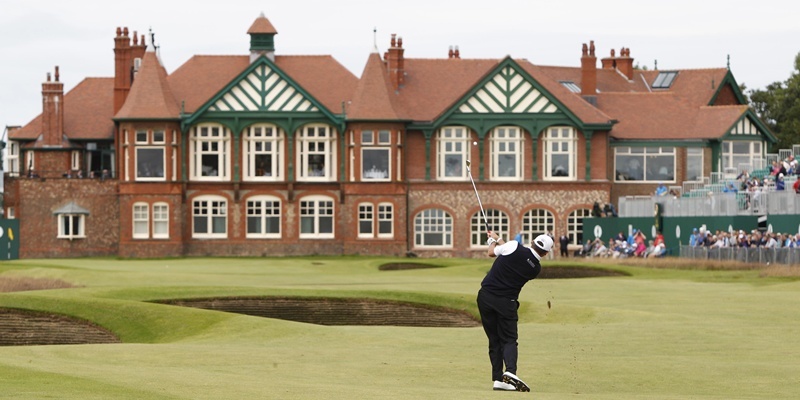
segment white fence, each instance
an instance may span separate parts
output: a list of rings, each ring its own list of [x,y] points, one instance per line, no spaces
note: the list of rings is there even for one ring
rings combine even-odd
[[[792,191],[790,186],[789,190],[728,193],[710,191],[705,197],[679,197],[631,196],[619,198],[618,215],[622,217],[648,217],[653,216],[654,204],[658,203],[662,205],[662,216],[667,217],[700,216],[716,216],[792,214],[800,214],[800,196]]]
[[[748,263],[773,264],[784,264],[789,265],[796,264],[800,264],[800,248],[796,247],[792,248],[785,247],[781,248],[747,247],[728,247],[724,248],[706,247],[694,247],[686,245],[680,245],[680,258],[688,258],[709,260],[732,261],[738,261]]]

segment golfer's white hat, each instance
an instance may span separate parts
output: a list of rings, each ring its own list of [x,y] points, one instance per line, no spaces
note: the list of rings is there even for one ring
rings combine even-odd
[[[541,234],[535,238],[533,242],[536,246],[545,251],[550,252],[553,246],[553,239],[549,236],[545,234]]]

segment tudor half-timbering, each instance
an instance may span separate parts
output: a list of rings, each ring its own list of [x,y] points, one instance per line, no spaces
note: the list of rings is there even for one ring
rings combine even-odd
[[[716,172],[741,170],[761,159],[773,137],[747,105],[729,69],[636,71],[628,49],[597,62],[593,44],[584,47],[580,67],[543,67],[522,59],[464,59],[456,48],[443,59],[406,59],[402,39],[393,35],[384,55],[372,52],[359,79],[330,56],[287,56],[276,53],[276,29],[262,14],[249,29],[251,53],[239,56],[195,56],[169,74],[143,38],[120,28],[114,40],[115,78],[87,78],[65,95],[59,75],[43,84],[43,113],[28,124],[9,132],[9,172],[6,176],[5,212],[20,219],[21,257],[104,255],[138,256],[360,254],[443,256],[480,256],[485,250],[485,225],[468,175],[474,176],[490,226],[505,236],[567,233],[574,244],[582,239],[582,222],[595,202],[615,202],[622,195],[651,193],[658,182],[677,184]]]

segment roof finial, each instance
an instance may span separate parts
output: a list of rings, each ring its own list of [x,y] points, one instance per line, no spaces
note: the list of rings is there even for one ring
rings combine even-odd
[[[378,52],[377,39],[377,27],[374,27],[373,30],[373,52],[376,53]]]
[[[658,64],[657,60],[658,59],[654,60],[654,70],[658,70]]]
[[[730,54],[728,54],[727,57],[727,69],[730,70]]]

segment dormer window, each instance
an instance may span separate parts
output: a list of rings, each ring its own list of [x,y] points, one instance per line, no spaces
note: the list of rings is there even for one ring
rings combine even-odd
[[[654,89],[669,89],[671,86],[678,73],[677,71],[665,71],[659,73],[656,78],[653,82],[651,86]]]

